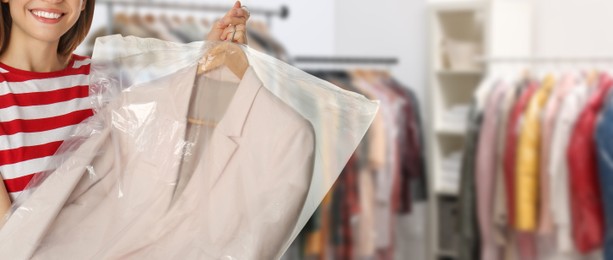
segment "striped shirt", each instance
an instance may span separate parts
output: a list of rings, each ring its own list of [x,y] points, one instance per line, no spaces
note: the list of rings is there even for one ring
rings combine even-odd
[[[82,56],[73,55],[67,67],[63,70],[52,72],[34,72],[22,70],[0,63],[0,171],[6,188],[13,200],[27,185],[34,174],[54,169],[51,163],[53,156],[64,140],[69,137],[76,125],[93,114],[89,98],[88,75],[90,71],[90,59]]]

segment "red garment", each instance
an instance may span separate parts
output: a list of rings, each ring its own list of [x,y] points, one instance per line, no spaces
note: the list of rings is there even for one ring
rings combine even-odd
[[[336,259],[354,259],[353,253],[354,249],[354,245],[351,220],[353,216],[359,213],[359,200],[357,192],[357,176],[358,172],[357,157],[355,152],[350,158],[337,182],[342,185],[342,189],[340,209],[340,218],[341,222],[339,227],[334,231],[339,233],[340,241],[337,241],[335,252],[336,254]]]
[[[508,214],[507,214],[510,226],[514,227],[515,221],[515,174],[517,143],[519,135],[520,123],[521,117],[533,94],[535,93],[539,86],[536,82],[531,82],[524,91],[514,105],[510,113],[507,129],[503,163],[504,171],[504,178],[507,202],[506,200]]]
[[[599,113],[603,105],[607,92],[613,85],[613,80],[608,76],[603,74],[600,78],[600,82],[598,87],[591,96],[587,104],[581,113],[570,138],[567,153],[567,158],[569,169],[569,174],[572,229],[572,236],[575,246],[579,252],[586,253],[602,246],[604,237],[604,224],[602,199],[597,168],[597,159],[596,148],[593,135]]]
[[[535,260],[537,259],[536,236],[534,232],[517,232],[514,238],[517,242],[517,246],[519,255],[519,259],[524,260]]]

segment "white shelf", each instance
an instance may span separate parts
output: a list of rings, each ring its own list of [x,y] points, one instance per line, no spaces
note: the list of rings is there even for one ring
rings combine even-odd
[[[470,76],[479,77],[483,76],[485,72],[482,70],[450,70],[440,69],[436,71],[439,76]]]
[[[437,133],[442,134],[456,135],[463,136],[466,134],[467,127],[467,123],[459,124],[441,123],[435,128]]]
[[[431,7],[435,10],[440,11],[451,11],[470,10],[481,9],[485,8],[489,1],[483,0],[430,0],[429,3]]]
[[[440,257],[457,258],[457,253],[449,250],[440,250],[439,245],[439,208],[441,199],[458,198],[461,166],[449,172],[450,168],[445,169],[445,161],[453,153],[461,153],[467,129],[467,122],[456,117],[450,118],[449,113],[456,110],[457,106],[468,105],[472,99],[472,94],[485,73],[485,69],[478,68],[467,70],[453,69],[453,61],[441,44],[444,40],[458,40],[472,42],[480,46],[486,46],[487,33],[483,18],[489,4],[482,0],[441,0],[430,2],[430,38],[431,42],[430,59],[430,91],[428,99],[430,119],[429,148],[428,156],[430,173],[432,199],[430,211],[432,221],[430,228],[431,245],[430,249],[431,255],[430,259],[436,259]],[[486,47],[476,55],[485,56]]]
[[[429,81],[427,100],[428,124],[427,136],[429,180],[431,200],[429,204],[430,223],[429,230],[430,234],[429,259],[436,259],[440,257],[457,258],[457,253],[449,250],[442,250],[439,246],[443,239],[456,234],[440,229],[438,218],[449,208],[443,208],[457,202],[460,186],[455,184],[456,178],[460,183],[461,166],[450,167],[448,159],[453,155],[462,152],[468,127],[468,116],[457,112],[457,108],[470,104],[473,99],[473,94],[486,72],[494,69],[493,64],[469,63],[471,58],[478,59],[484,57],[530,56],[532,31],[531,26],[531,1],[452,0],[429,0],[428,4],[429,8],[429,71],[428,75]]]
[[[459,191],[456,189],[440,187],[439,186],[436,190],[436,193],[440,195],[453,196],[457,196],[459,195]]]

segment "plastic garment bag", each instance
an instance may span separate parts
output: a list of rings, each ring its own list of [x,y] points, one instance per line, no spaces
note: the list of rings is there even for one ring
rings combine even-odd
[[[96,114],[80,125],[79,131],[61,147],[56,171],[37,175],[26,195],[20,196],[0,233],[0,256],[11,259],[278,259],[305,224],[338,176],[374,118],[379,103],[339,88],[273,58],[244,46],[215,42],[180,44],[116,35],[98,38],[91,63],[90,91]]]

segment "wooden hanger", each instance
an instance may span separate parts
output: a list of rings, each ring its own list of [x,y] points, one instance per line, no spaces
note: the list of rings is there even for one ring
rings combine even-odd
[[[599,71],[595,69],[593,69],[587,72],[588,73],[586,77],[586,83],[588,87],[597,86],[598,81]]]
[[[174,15],[172,19],[173,19],[174,23],[178,24],[182,24],[183,23],[182,18],[178,15]]]
[[[251,28],[252,28],[257,32],[261,34],[261,35],[270,36],[270,34],[266,25],[263,23],[259,21],[250,21]]]
[[[121,24],[128,24],[130,20],[129,16],[125,13],[117,13],[114,18],[114,21]]]
[[[217,126],[217,122],[209,121],[193,118],[188,118],[188,122],[192,124],[199,125],[201,125],[209,127],[213,127]]]
[[[156,20],[155,16],[152,14],[147,14],[142,18],[144,22],[149,24],[153,24]]]
[[[225,66],[239,78],[242,79],[249,65],[248,59],[243,51],[239,46],[240,45],[227,41],[221,42],[214,42],[212,47],[210,47],[199,62],[200,66],[198,68],[198,75],[200,75],[218,68]]]
[[[130,22],[134,24],[138,25],[142,24],[142,18],[139,13],[133,13],[130,17]]]
[[[359,69],[349,70],[349,76],[350,74],[351,78],[356,79],[362,79],[363,77],[362,72],[363,71]]]
[[[239,45],[228,41],[224,41],[222,42],[211,42],[206,44],[212,44],[203,56],[199,63],[197,75],[201,75],[221,67],[225,66],[234,74],[239,78],[242,79],[249,65],[247,57]],[[188,118],[188,122],[197,125],[203,125],[209,127],[216,127],[217,122],[198,119],[196,118]]]
[[[190,15],[190,17],[189,15],[186,19],[186,22],[192,24],[196,22],[196,21],[195,17]]]
[[[375,81],[376,77],[376,73],[371,70],[368,70],[359,69],[355,70],[357,76],[361,79],[371,84]]]

